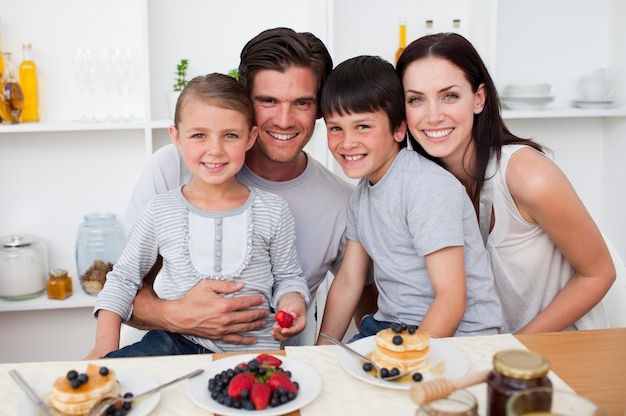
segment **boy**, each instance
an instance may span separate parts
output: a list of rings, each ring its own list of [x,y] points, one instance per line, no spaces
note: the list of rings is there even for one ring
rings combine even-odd
[[[322,90],[321,108],[326,122],[329,148],[347,176],[361,179],[349,203],[346,250],[343,263],[330,289],[321,330],[338,339],[343,337],[364,286],[368,267],[373,262],[375,283],[378,289],[378,311],[373,315],[366,315],[361,322],[360,331],[352,340],[374,335],[394,322],[418,326],[433,337],[494,334],[499,332],[502,322],[500,302],[496,295],[493,277],[472,206],[463,186],[446,170],[406,147],[406,127],[403,87],[391,64],[378,57],[360,56],[343,62],[334,69]],[[327,343],[323,338],[318,338],[318,344]]]

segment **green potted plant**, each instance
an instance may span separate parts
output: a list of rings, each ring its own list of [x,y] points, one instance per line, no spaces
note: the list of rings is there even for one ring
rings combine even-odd
[[[176,66],[175,76],[174,83],[172,89],[168,94],[168,103],[170,111],[171,116],[173,117],[175,112],[176,103],[179,95],[183,88],[187,85],[188,81],[187,76],[188,65],[189,63],[188,59],[180,59],[179,63]]]
[[[181,59],[179,63],[177,64],[176,69],[175,76],[176,74],[175,82],[173,86],[173,91],[177,91],[180,92],[187,85],[188,81],[187,79],[188,59]]]

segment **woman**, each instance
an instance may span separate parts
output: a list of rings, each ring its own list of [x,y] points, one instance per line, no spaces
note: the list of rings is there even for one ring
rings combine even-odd
[[[494,84],[478,53],[468,40],[455,33],[425,36],[411,43],[399,58],[396,69],[403,82],[409,137],[412,147],[420,153],[434,160],[456,176],[465,187],[475,207],[495,277],[496,286],[502,301],[505,332],[528,333],[607,327],[608,322],[600,302],[615,278],[615,269],[602,235],[565,175],[544,153],[543,147],[535,142],[515,136],[507,129],[501,117],[498,95]]]

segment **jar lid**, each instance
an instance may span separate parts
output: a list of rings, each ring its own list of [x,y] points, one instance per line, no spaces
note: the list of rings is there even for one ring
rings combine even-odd
[[[67,276],[68,272],[67,270],[63,269],[52,269],[49,274],[50,274],[50,277],[56,278],[61,277],[63,277]]]
[[[8,236],[5,236],[0,239],[3,248],[12,249],[20,248],[29,246],[37,243],[37,238],[31,235],[12,235]]]
[[[546,357],[532,351],[517,349],[499,351],[493,358],[493,365],[495,370],[505,376],[521,379],[530,379],[544,377],[548,372],[550,368],[550,364]]]

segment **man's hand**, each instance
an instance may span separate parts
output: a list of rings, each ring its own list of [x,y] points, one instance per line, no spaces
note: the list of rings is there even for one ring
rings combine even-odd
[[[235,344],[254,344],[257,340],[252,337],[243,337],[241,333],[260,328],[264,326],[268,311],[261,309],[248,309],[262,304],[265,300],[263,296],[247,296],[231,298],[225,298],[219,295],[238,292],[244,284],[228,281],[202,280],[183,297],[176,300],[163,300],[158,298],[150,286],[144,285],[135,298],[133,314],[130,324],[141,329],[158,329],[176,333],[183,333]]]

